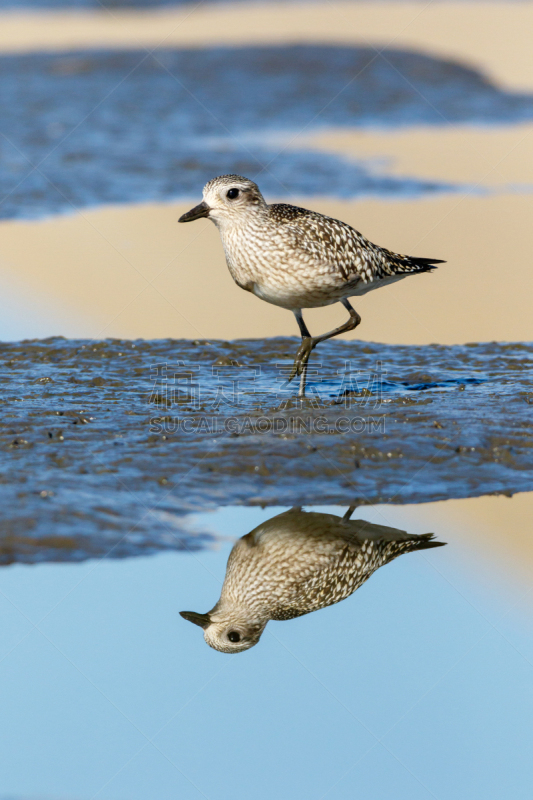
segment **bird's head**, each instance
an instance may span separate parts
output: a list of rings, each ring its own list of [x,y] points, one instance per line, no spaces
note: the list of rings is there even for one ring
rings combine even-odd
[[[184,611],[179,614],[187,620],[202,627],[204,632],[204,638],[207,644],[218,651],[226,653],[238,653],[248,649],[257,644],[265,627],[266,622],[248,621],[236,615],[211,612],[204,614]]]
[[[179,222],[188,222],[204,217],[208,217],[219,227],[223,227],[237,223],[242,220],[244,215],[266,208],[266,203],[258,187],[253,181],[238,175],[224,175],[216,178],[207,183],[203,191],[203,201],[198,205],[180,217]]]

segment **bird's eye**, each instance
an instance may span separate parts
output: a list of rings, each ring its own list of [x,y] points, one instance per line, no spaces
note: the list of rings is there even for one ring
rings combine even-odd
[[[227,198],[231,200],[237,198],[239,194],[239,189],[235,188],[232,188],[228,190],[227,194]]]
[[[236,631],[230,631],[228,634],[228,638],[230,642],[236,643],[240,641],[241,637],[239,633]]]

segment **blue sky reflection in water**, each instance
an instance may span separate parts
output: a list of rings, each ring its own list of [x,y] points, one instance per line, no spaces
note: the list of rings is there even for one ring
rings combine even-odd
[[[199,630],[178,617],[182,608],[209,609],[217,599],[231,542],[222,540],[220,550],[68,565],[12,566],[2,570],[0,679],[3,712],[1,786],[10,797],[163,799],[207,797],[211,800],[284,797],[386,800],[422,800],[429,797],[494,800],[528,797],[529,747],[533,699],[531,692],[531,646],[524,637],[530,622],[524,611],[524,588],[494,586],[489,573],[480,582],[477,564],[467,558],[461,531],[438,524],[428,527],[432,507],[385,508],[386,520],[374,518],[372,509],[357,510],[354,516],[400,526],[418,534],[432,529],[449,547],[405,555],[380,570],[345,602],[289,622],[270,623],[258,646],[232,658],[206,647]],[[199,516],[222,537],[239,537],[281,509],[237,509]]]

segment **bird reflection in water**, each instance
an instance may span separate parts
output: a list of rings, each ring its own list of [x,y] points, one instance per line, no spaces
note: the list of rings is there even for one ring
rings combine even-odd
[[[373,572],[401,554],[441,546],[445,543],[433,541],[433,534],[414,535],[400,530],[350,518],[355,507],[351,507],[342,518],[332,514],[302,511],[301,507],[295,507],[266,521],[236,542],[229,557],[220,599],[211,611],[204,614],[184,611],[181,616],[203,628],[205,641],[216,650],[227,653],[241,652],[257,644],[269,620],[287,620],[318,610],[347,598],[367,580]]]

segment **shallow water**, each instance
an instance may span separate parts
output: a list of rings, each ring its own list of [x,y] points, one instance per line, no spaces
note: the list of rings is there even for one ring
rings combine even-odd
[[[458,189],[443,182],[388,175],[383,167],[334,154],[311,152],[299,147],[294,135],[326,127],[383,126],[515,123],[533,118],[533,97],[501,90],[473,68],[420,53],[390,49],[383,58],[373,48],[297,45],[275,47],[209,48],[205,49],[119,52],[108,51],[0,57],[0,100],[3,110],[1,124],[3,156],[0,171],[0,217],[33,217],[95,204],[198,197],[206,181],[223,172],[238,172],[259,180],[266,194],[353,197],[368,195],[403,197]]]
[[[393,346],[341,341],[322,344],[310,364],[308,398],[302,403],[295,398],[296,387],[286,382],[297,343],[296,338],[226,342],[156,341],[77,341],[58,338],[0,345],[0,438],[3,454],[0,487],[4,564],[16,560],[78,560],[109,551],[116,556],[210,544],[190,531],[188,513],[220,505],[302,505],[316,495],[324,503],[416,502],[533,489],[533,346],[528,344],[475,344],[463,346]]]
[[[478,554],[465,547],[468,514],[456,525],[445,524],[436,506],[360,509],[355,515],[418,533],[433,530],[448,546],[405,555],[377,571],[352,597],[334,606],[291,621],[270,622],[259,645],[233,658],[206,647],[201,630],[177,616],[181,609],[208,610],[218,597],[231,542],[281,509],[228,508],[198,517],[198,525],[211,527],[219,548],[193,553],[169,553],[149,558],[89,561],[82,564],[13,565],[0,571],[2,747],[1,782],[6,797],[144,800],[148,797],[216,800],[283,797],[343,800],[355,796],[401,800],[499,800],[505,796],[529,799],[531,704],[531,599],[525,586],[503,581],[498,564],[479,572]],[[323,508],[332,513],[343,514],[342,508]]]
[[[512,493],[533,491],[533,347],[531,343],[406,347],[335,340],[312,353],[307,401],[295,400],[296,387],[286,382],[298,341],[75,341],[59,338],[0,344],[0,700],[2,706],[0,788],[4,798],[244,800],[269,798],[407,800],[529,800],[532,701],[530,496]],[[92,52],[0,58],[3,150],[0,172],[0,216],[24,218],[105,203],[198,197],[204,181],[224,171],[248,173],[269,195],[403,197],[458,190],[456,186],[389,175],[379,164],[285,147],[295,132],[326,127],[515,123],[533,118],[533,98],[500,90],[472,68],[417,53],[387,51],[387,61],[368,48],[298,46],[143,52]],[[376,533],[378,525],[419,535],[431,532],[447,546],[404,554],[375,572],[354,594],[336,605],[283,622],[269,621],[258,645],[231,658],[206,646],[200,629],[177,615],[186,609],[205,614],[219,599],[227,559],[235,540],[294,505],[342,517],[351,504],[355,528]],[[0,0],[0,8],[102,7],[94,0]],[[166,5],[166,0],[112,0],[111,7]]]

